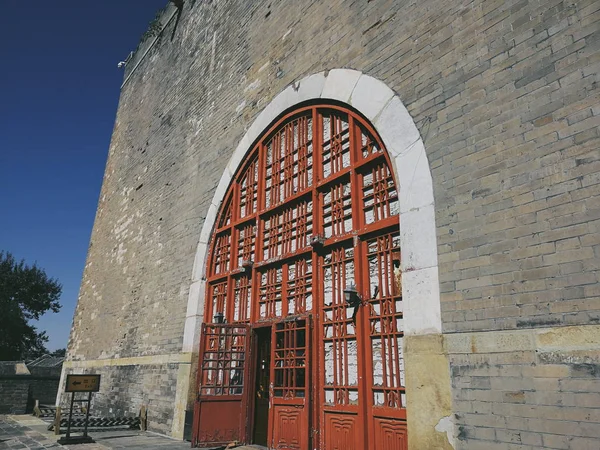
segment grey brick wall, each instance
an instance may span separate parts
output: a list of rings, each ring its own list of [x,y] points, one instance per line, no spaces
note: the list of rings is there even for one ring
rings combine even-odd
[[[290,83],[312,73],[342,67],[357,69],[383,81],[399,95],[421,131],[432,171],[435,194],[443,326],[446,333],[592,324],[600,322],[600,210],[599,97],[600,3],[594,0],[568,1],[377,1],[279,2],[229,0],[218,2],[187,1],[178,22],[173,20],[123,88],[67,357],[76,360],[169,354],[180,352],[192,265],[199,234],[216,185],[234,148],[258,113]],[[172,393],[146,384],[138,389],[124,368],[105,386],[120,386],[124,400],[140,394],[156,404],[155,427],[162,427],[170,413]],[[489,377],[488,400],[472,400],[508,408],[515,403],[495,389],[497,373],[474,375],[467,369],[484,362],[453,360],[463,377]],[[491,436],[490,428],[464,410],[465,443]],[[509,392],[521,392],[535,377],[524,372],[532,361],[515,353],[513,363],[525,378]],[[118,401],[105,392],[98,397],[98,407],[108,411]],[[470,391],[457,378],[454,385],[457,406]],[[499,448],[508,448],[509,433],[493,434]],[[158,371],[170,381],[175,378],[175,368],[165,366]],[[138,376],[153,378],[155,369],[138,367]]]
[[[25,414],[27,409],[29,394],[29,379],[17,379],[13,378],[0,378],[0,414]]]
[[[33,401],[38,400],[41,404],[54,405],[59,385],[60,376],[52,378],[32,378],[29,383],[30,389],[30,396]]]
[[[478,448],[501,449],[511,448],[528,449],[548,448],[553,449],[596,449],[600,440],[600,414],[598,408],[600,401],[600,365],[578,362],[571,364],[560,361],[545,361],[534,350],[508,353],[456,356],[452,358],[452,382],[460,448]]]
[[[0,374],[0,414],[23,414],[32,412],[36,399],[42,404],[54,404],[58,390],[60,375],[60,368],[57,370],[48,370],[37,368],[32,368],[31,374],[16,375],[5,370],[5,373]],[[7,364],[4,368],[8,368]]]
[[[100,392],[92,394],[92,403],[90,411],[92,415],[107,417],[138,417],[142,405],[146,406],[149,430],[170,435],[173,417],[173,409],[177,384],[177,364],[152,365],[131,365],[85,369],[83,373],[101,374]],[[61,400],[63,407],[68,407],[71,394],[64,394]]]

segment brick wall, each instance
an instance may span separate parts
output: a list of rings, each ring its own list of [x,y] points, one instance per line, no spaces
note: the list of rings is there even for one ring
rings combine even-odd
[[[21,379],[26,377],[17,378],[13,377],[9,378],[0,377],[0,414],[25,414],[27,409],[29,394],[29,379]]]
[[[40,404],[50,405],[54,405],[59,386],[60,376],[52,378],[32,378],[29,383],[31,396],[32,400],[39,400]]]
[[[173,408],[177,386],[177,364],[151,364],[149,365],[131,365],[111,367],[104,367],[84,370],[83,373],[101,374],[100,386],[101,392],[92,394],[91,414],[96,416],[111,417],[138,417],[141,405],[145,405],[149,422],[153,423],[152,430],[164,434],[170,434],[173,420]],[[68,407],[70,396],[66,394],[62,396],[62,407]]]
[[[33,367],[31,375],[18,375],[0,374],[0,414],[23,414],[32,412],[36,399],[42,404],[54,405],[59,385],[60,371],[52,370],[42,370]]]
[[[463,70],[452,70],[445,83],[459,82],[451,96],[439,95],[432,102],[427,114],[436,113],[439,127],[426,141],[436,187],[437,220],[444,327],[446,331],[461,331],[523,328],[552,325],[583,324],[599,320],[600,299],[594,285],[598,284],[599,250],[596,228],[600,212],[598,200],[598,111],[597,76],[598,26],[598,2],[500,2],[488,1],[481,4],[481,18],[470,9],[465,17],[476,18],[485,38],[473,44],[469,53],[476,53],[478,57],[468,57]]]
[[[410,112],[424,140],[434,182],[444,333],[454,333],[592,324],[600,322],[599,274],[600,258],[600,156],[598,152],[600,4],[593,0],[415,2],[385,1],[276,2],[231,0],[219,2],[186,2],[180,18],[172,22],[123,87],[67,357],[71,361],[173,354],[180,351],[192,264],[202,225],[217,183],[234,148],[258,113],[286,86],[308,74],[339,67],[354,68],[383,81],[397,93]],[[150,426],[164,431],[173,393],[142,385],[134,396],[126,386],[137,386],[124,368],[118,381],[124,399],[137,408],[142,395],[158,405]],[[463,423],[470,440],[461,441],[464,448],[477,448],[475,429],[491,428],[473,419]],[[476,360],[452,360],[465,377],[488,357],[481,355]],[[97,399],[98,406],[109,412],[112,403],[107,382]],[[535,378],[524,370],[532,363],[514,356],[527,384]],[[468,389],[457,380],[453,387],[457,406]],[[159,370],[166,379],[175,380],[176,364]],[[502,408],[514,404],[500,395],[490,402]],[[153,377],[156,369],[140,365],[138,376]],[[506,439],[495,435],[492,441],[505,446]]]
[[[595,449],[600,441],[600,365],[597,360],[599,354],[597,342],[590,338],[593,327],[566,327],[552,331],[542,328],[515,333],[509,332],[497,333],[490,339],[491,333],[478,333],[471,335],[455,335],[447,338],[447,346],[450,354],[454,409],[457,420],[459,448],[520,449]],[[561,348],[557,341],[566,338],[570,343],[570,349]]]

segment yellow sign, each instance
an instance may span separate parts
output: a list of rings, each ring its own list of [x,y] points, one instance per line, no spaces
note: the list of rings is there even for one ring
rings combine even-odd
[[[100,375],[67,375],[66,387],[65,392],[99,392]]]

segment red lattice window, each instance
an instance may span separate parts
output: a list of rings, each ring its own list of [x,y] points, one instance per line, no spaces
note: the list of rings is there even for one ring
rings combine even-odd
[[[253,221],[249,223],[245,223],[238,231],[237,246],[237,267],[242,267],[247,266],[255,261],[256,237],[257,229]]]
[[[232,221],[232,202],[230,194],[228,200],[226,200],[224,205],[219,215],[217,223],[217,228],[220,229],[230,225]]]
[[[322,162],[323,178],[326,178],[349,167],[351,162],[350,157],[350,130],[348,116],[335,111],[328,111],[323,113],[322,120]]]
[[[352,320],[352,311],[346,304],[343,291],[355,278],[354,255],[354,248],[334,248],[329,254],[324,257],[323,268],[323,337],[324,393],[325,403],[329,405],[349,405],[358,403],[358,347],[355,326]]]
[[[241,395],[243,391],[244,370],[245,362],[245,349],[248,344],[247,340],[246,329],[241,327],[205,324],[203,325],[204,338],[203,357],[201,365],[200,384],[199,394],[212,396],[227,395]]]
[[[382,153],[382,148],[369,132],[365,128],[361,126],[360,129],[360,136],[361,140],[360,145],[360,151],[363,158],[366,158],[374,154],[378,154]]]
[[[250,322],[251,306],[251,280],[250,276],[243,275],[235,278],[234,281],[234,294],[233,298],[234,302],[233,309],[233,322]]]
[[[210,310],[208,311],[209,317],[213,318],[217,313],[225,314],[227,305],[227,289],[228,285],[226,280],[221,282],[215,283],[210,286]]]
[[[214,244],[213,262],[212,266],[215,274],[221,274],[225,272],[229,271],[230,267],[231,240],[231,236],[230,232],[224,232],[216,236]]]
[[[306,320],[295,320],[282,322],[275,324],[274,337],[274,345],[272,361],[273,367],[273,393],[274,397],[292,398],[306,398],[307,381],[308,333],[306,324]]]
[[[326,238],[336,235],[337,236],[349,233],[352,229],[352,212],[353,208],[352,204],[351,185],[349,179],[344,181],[327,186],[325,191],[322,195],[323,214],[323,224],[324,234]]]
[[[362,191],[364,206],[365,223],[369,224],[386,219],[399,213],[399,205],[397,192],[390,169],[385,161],[382,161],[369,168],[362,176]]]
[[[277,211],[266,219],[263,226],[263,259],[268,259],[287,254],[293,253],[300,249],[308,247],[313,230],[312,207],[312,201],[305,200],[299,202],[292,206]]]
[[[371,233],[390,224],[389,220],[398,214],[398,198],[388,160],[381,143],[365,121],[352,112],[335,106],[309,106],[289,114],[259,140],[241,165],[225,198],[217,219],[216,233],[212,240],[208,283],[212,286],[226,276],[233,287],[241,272],[258,282],[256,289],[250,289],[250,314],[236,314],[234,297],[242,291],[232,287],[225,302],[231,304],[224,318],[225,322],[262,320],[314,310],[312,285],[320,275],[312,270],[317,261],[315,251],[321,245],[329,246],[352,237],[356,232]],[[305,261],[310,271],[296,280],[295,274],[302,274],[303,266],[296,267],[294,261]]]
[[[239,217],[242,218],[247,217],[255,213],[258,207],[258,185],[259,173],[258,158],[256,157],[251,162],[243,174],[239,183]]]
[[[265,190],[267,207],[275,206],[296,194],[304,191],[312,185],[313,173],[312,138],[313,140],[312,117],[306,116],[301,116],[285,124],[266,145],[266,179]]]
[[[288,314],[302,314],[313,309],[313,291],[312,286],[313,280],[312,259],[300,259],[288,265],[287,294],[287,310]]]
[[[403,311],[401,295],[400,250],[400,240],[398,235],[387,234],[368,241],[367,246],[368,273],[372,291],[369,303],[369,323],[373,368],[372,401],[375,406],[383,406],[393,408],[398,408],[404,405],[404,365],[402,345],[403,335]]]
[[[258,303],[259,315],[259,319],[273,318],[282,316],[283,300],[283,270],[280,266],[279,267],[271,268],[259,274],[260,278]]]

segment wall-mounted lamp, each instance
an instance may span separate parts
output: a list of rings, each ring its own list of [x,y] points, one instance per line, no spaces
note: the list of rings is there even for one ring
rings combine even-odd
[[[352,322],[356,325],[356,318],[358,311],[358,309],[362,303],[362,298],[358,292],[354,284],[349,284],[344,290],[344,296],[346,304],[350,307],[354,309],[352,316]]]
[[[355,284],[349,284],[344,290],[344,297],[347,304],[351,307],[356,307],[360,305],[362,301],[362,299],[357,290]]]
[[[216,312],[214,316],[214,323],[220,324],[224,323],[224,316],[223,312]]]
[[[321,235],[313,235],[310,240],[310,245],[314,248],[319,248],[323,246],[325,242],[325,237]]]
[[[243,269],[247,272],[251,272],[252,269],[254,264],[252,260],[243,260],[241,265]]]

